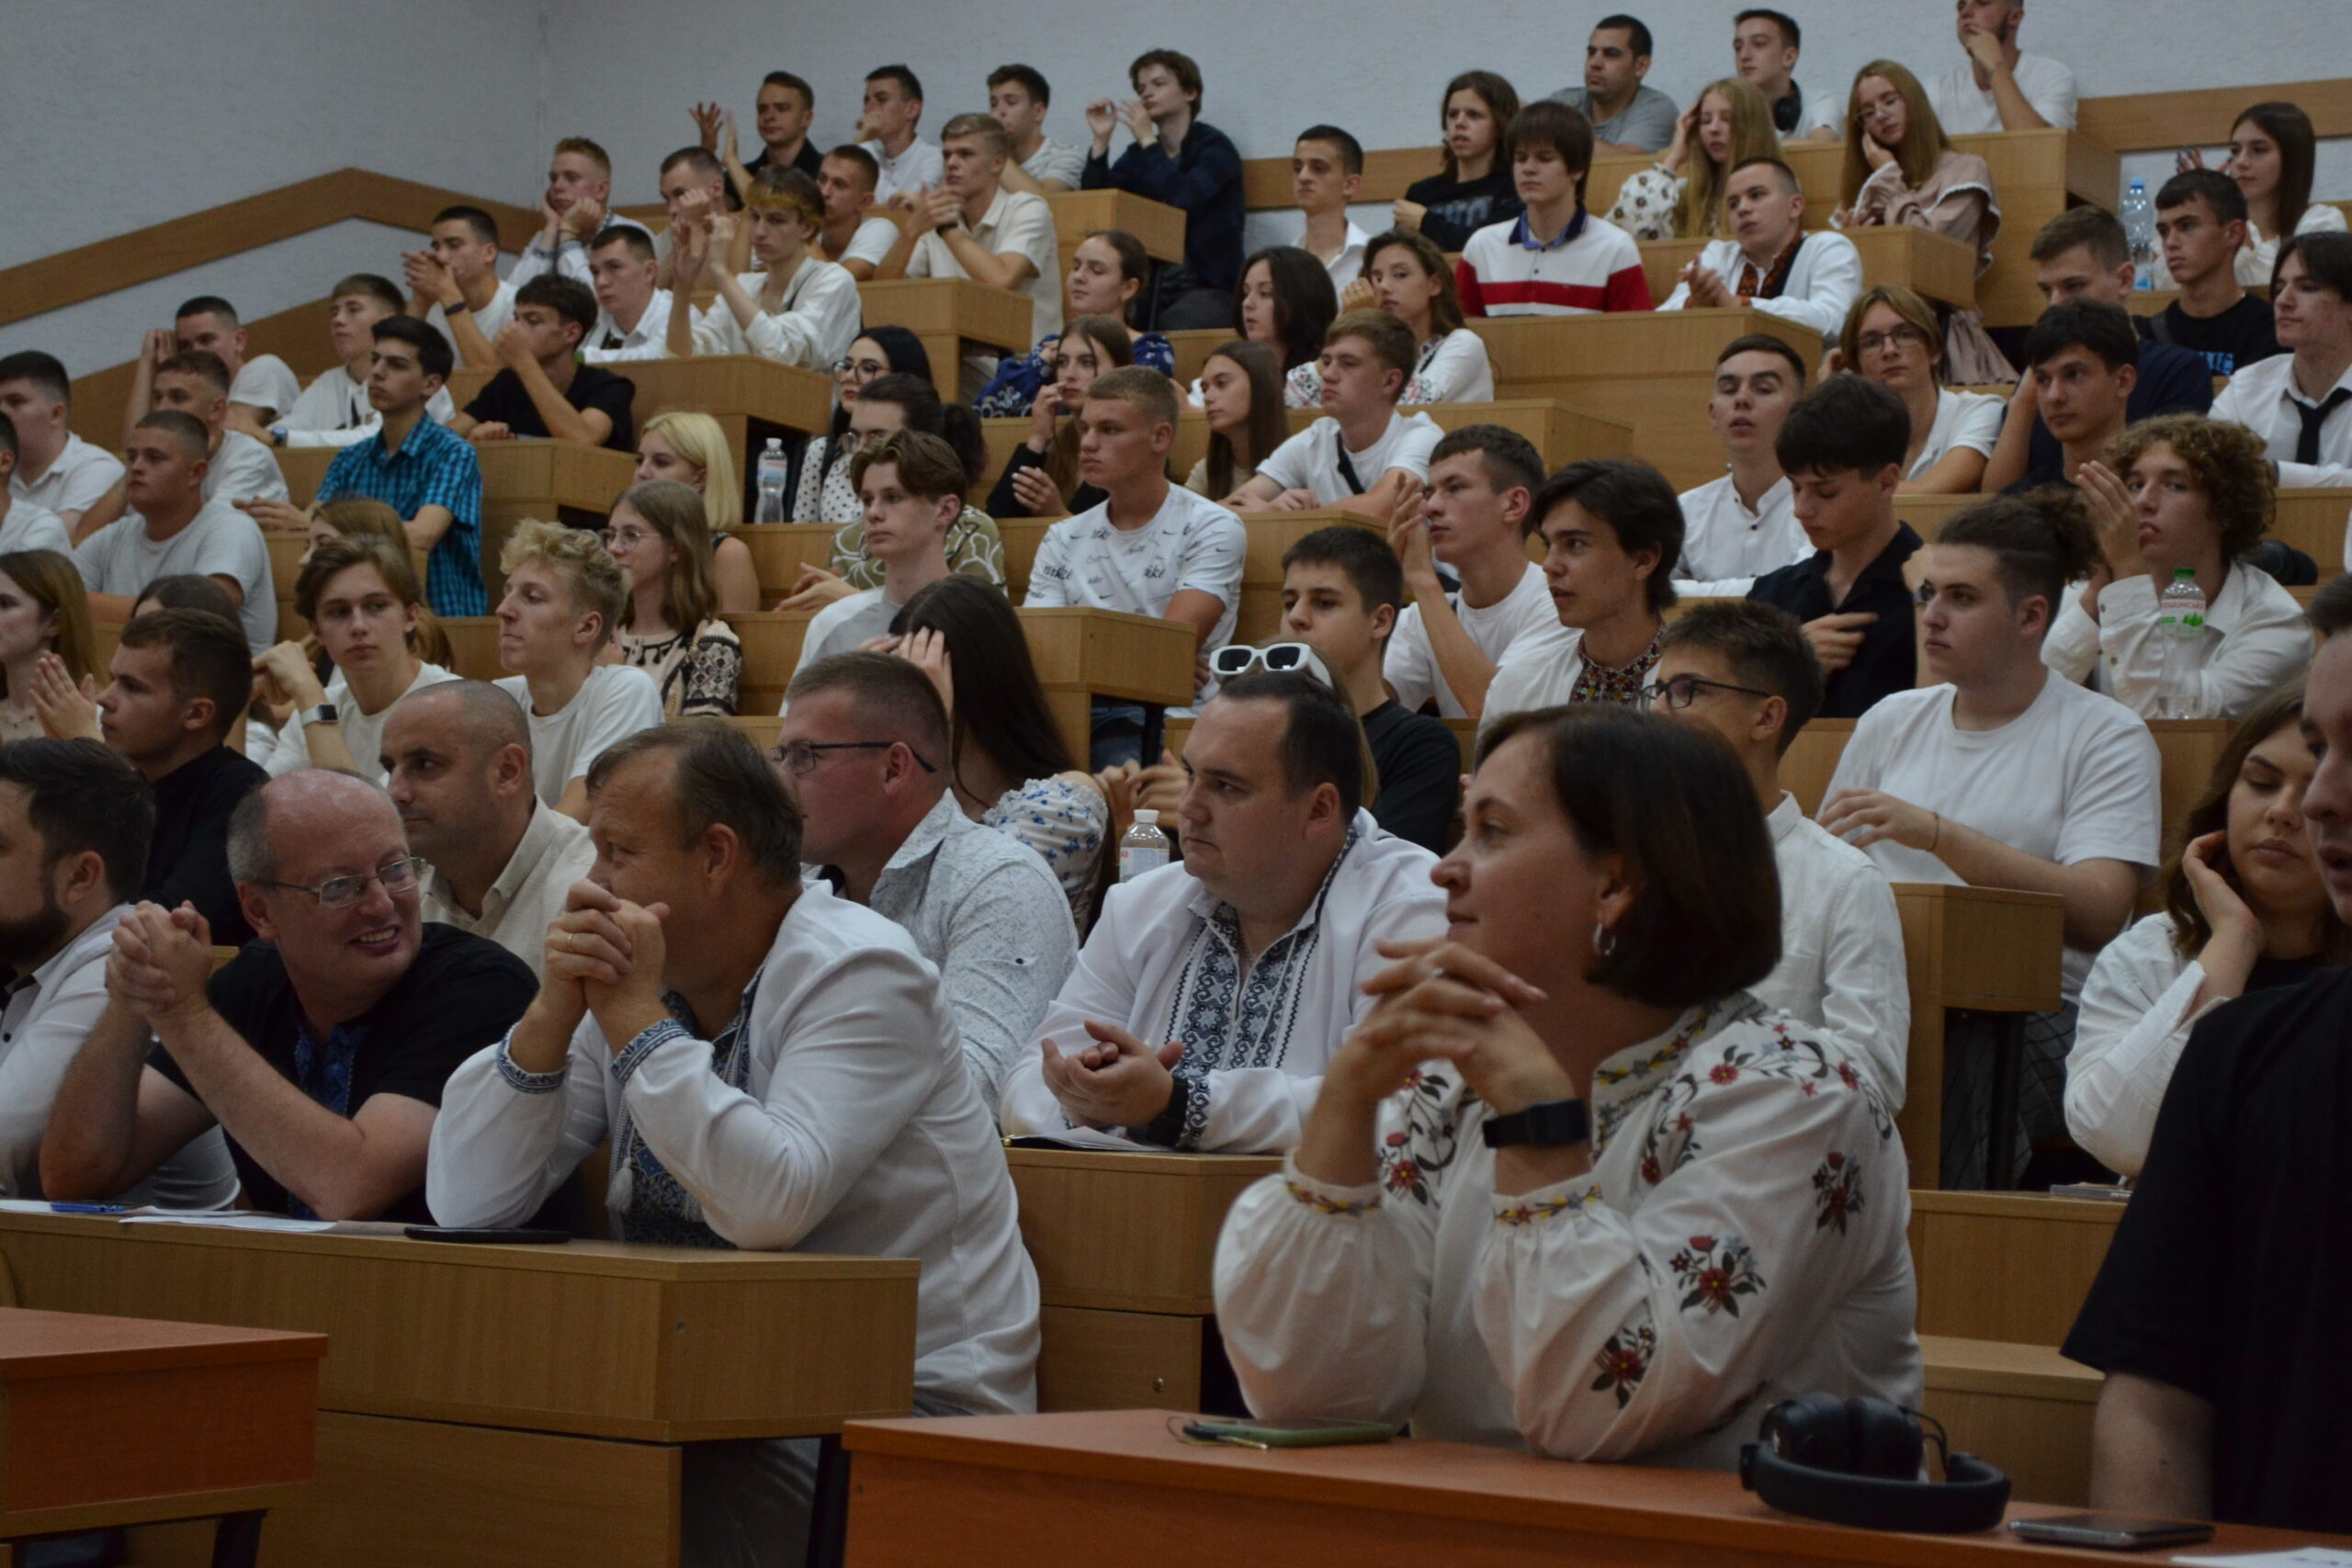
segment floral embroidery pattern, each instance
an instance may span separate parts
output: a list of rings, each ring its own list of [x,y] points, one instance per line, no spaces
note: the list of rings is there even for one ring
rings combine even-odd
[[[1344,1200],[1335,1199],[1307,1187],[1295,1179],[1285,1178],[1284,1190],[1297,1201],[1319,1213],[1329,1215],[1357,1215],[1372,1212],[1381,1206],[1378,1197],[1363,1200]]]
[[[1532,1202],[1524,1202],[1496,1210],[1497,1224],[1508,1228],[1521,1227],[1569,1212],[1598,1206],[1602,1196],[1597,1187],[1568,1194],[1557,1195]]]
[[[1817,1230],[1835,1229],[1840,1235],[1847,1233],[1849,1216],[1860,1213],[1865,1200],[1860,1189],[1860,1167],[1840,1152],[1831,1151],[1813,1175]]]
[[[1405,1086],[1405,1127],[1385,1134],[1379,1151],[1384,1190],[1428,1205],[1434,1202],[1430,1179],[1452,1165],[1457,1154],[1457,1117],[1446,1101],[1454,1086],[1452,1077],[1441,1071],[1416,1070]]]
[[[1645,1321],[1637,1325],[1629,1325],[1614,1331],[1593,1359],[1600,1374],[1589,1386],[1592,1392],[1613,1391],[1618,1407],[1623,1409],[1646,1373],[1657,1346],[1655,1326]]]
[[[1679,1304],[1683,1310],[1738,1316],[1738,1296],[1758,1294],[1767,1284],[1757,1269],[1752,1248],[1739,1237],[1690,1236],[1685,1247],[1676,1253],[1668,1264],[1686,1292]]]

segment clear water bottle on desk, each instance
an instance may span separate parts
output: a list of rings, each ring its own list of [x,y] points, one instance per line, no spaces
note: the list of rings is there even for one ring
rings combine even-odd
[[[2126,233],[2132,261],[2135,268],[2134,288],[2140,290],[2153,289],[2157,254],[2154,211],[2144,179],[2134,178],[2129,182],[2119,216]]]
[[[1158,827],[1159,812],[1150,808],[1140,808],[1134,813],[1134,825],[1121,837],[1118,853],[1119,882],[1125,883],[1168,864],[1170,857],[1170,838]]]
[[[2160,717],[2181,718],[2198,717],[2196,696],[2199,676],[2207,601],[2192,569],[2179,568],[2159,599],[2158,627],[2164,649],[2164,670]]]
[[[760,525],[781,525],[789,521],[785,493],[787,481],[789,464],[779,438],[769,437],[758,461],[756,473],[757,497],[755,523]]]

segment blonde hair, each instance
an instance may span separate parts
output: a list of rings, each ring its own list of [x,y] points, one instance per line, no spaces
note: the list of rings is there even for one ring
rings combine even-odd
[[[593,532],[554,522],[529,518],[514,525],[500,554],[501,573],[510,576],[524,565],[538,561],[557,570],[567,582],[574,613],[599,615],[607,639],[617,626],[630,598],[628,576]]]
[[[713,416],[700,412],[671,409],[658,412],[642,423],[641,434],[658,434],[679,457],[701,470],[704,479],[702,493],[704,517],[709,533],[716,537],[742,525],[742,499],[730,448],[722,427]]]
[[[614,502],[615,513],[626,505],[674,548],[662,582],[665,613],[674,629],[690,637],[714,613],[717,597],[712,570],[712,548],[702,496],[686,484],[673,480],[652,480],[633,485]],[[633,592],[618,624],[626,630],[633,622],[635,601]]]
[[[0,570],[57,619],[51,646],[65,664],[74,684],[96,671],[96,647],[85,581],[71,558],[53,550],[37,549],[0,554]],[[0,677],[0,694],[5,694],[5,677]]]
[[[747,209],[787,212],[798,220],[807,235],[813,238],[823,227],[823,199],[817,185],[808,175],[797,168],[763,168],[742,197]]]
[[[1695,126],[1689,152],[1690,172],[1673,217],[1676,237],[1688,239],[1720,236],[1724,186],[1731,171],[1751,159],[1781,157],[1781,145],[1770,106],[1757,87],[1741,78],[1731,76],[1709,84],[1693,102],[1702,107],[1708,96],[1722,95],[1730,104],[1732,138],[1727,158],[1719,165],[1698,141]]]
[[[1917,189],[1931,178],[1943,155],[1953,149],[1917,75],[1897,62],[1879,59],[1864,65],[1856,74],[1849,91],[1845,128],[1846,144],[1841,181],[1842,203],[1850,206],[1872,173],[1863,151],[1858,100],[1861,82],[1873,75],[1885,79],[1906,103],[1905,133],[1893,154],[1907,184]]]

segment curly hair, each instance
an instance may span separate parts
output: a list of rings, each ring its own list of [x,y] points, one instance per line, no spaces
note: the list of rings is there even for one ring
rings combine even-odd
[[[543,562],[566,580],[574,615],[598,614],[607,638],[616,631],[631,597],[628,576],[605,548],[596,533],[555,522],[528,518],[517,524],[503,546],[500,559],[501,573],[511,575],[526,563]]]
[[[2148,419],[2132,425],[2109,443],[2101,459],[2117,476],[2128,479],[2132,466],[2158,444],[2168,446],[2186,467],[2217,531],[2224,560],[2235,562],[2253,549],[2267,531],[2275,512],[2275,490],[2264,439],[2242,425],[2193,414],[2173,414]]]

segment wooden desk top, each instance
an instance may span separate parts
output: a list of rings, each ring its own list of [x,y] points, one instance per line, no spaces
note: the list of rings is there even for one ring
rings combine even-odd
[[[1668,377],[1713,377],[1716,353],[1733,338],[1755,332],[1781,337],[1809,357],[1818,357],[1824,344],[1818,334],[1781,316],[1747,307],[1656,312],[1616,312],[1565,317],[1487,317],[1468,322],[1485,342],[1499,393],[1508,399],[1538,396],[1530,384],[1584,381],[1626,381]]]
[[[96,1372],[134,1372],[179,1368],[323,1359],[328,1341],[322,1335],[17,1308],[0,1308],[0,1385],[44,1379],[85,1376]]]
[[[1009,1148],[1006,1153],[1021,1203],[1021,1224],[1046,1304],[1201,1316],[1215,1312],[1211,1277],[1216,1241],[1227,1212],[1249,1184],[1282,1168],[1279,1157],[1113,1151]]]
[[[1182,260],[1186,218],[1182,210],[1123,190],[1101,189],[1046,193],[1045,197],[1053,214],[1058,247],[1066,255],[1095,230],[1118,229],[1132,233],[1142,243],[1148,254],[1159,261],[1175,262]]]
[[[616,497],[633,481],[638,460],[632,453],[554,440],[520,439],[475,446],[487,501],[535,503],[550,509],[568,508],[605,513]],[[291,448],[277,454],[295,505],[309,505],[338,450],[326,448]]]
[[[1854,228],[1844,231],[1860,252],[1864,286],[1894,285],[1907,288],[1931,300],[1965,309],[1975,304],[1975,254],[1966,244],[1943,235],[1906,225]],[[1700,240],[1666,240],[1639,243],[1646,281],[1654,300],[1663,302],[1675,289],[1679,271],[1705,244]]]
[[[989,288],[966,278],[924,278],[860,283],[859,288],[865,326],[896,325],[915,333],[950,335],[1012,353],[1026,352],[1033,344],[1034,305],[1028,296],[1011,290]]]

